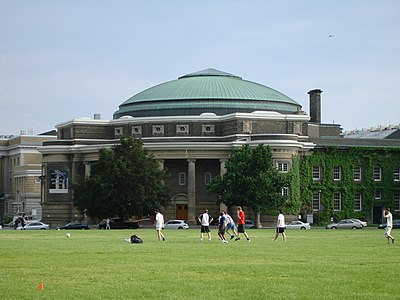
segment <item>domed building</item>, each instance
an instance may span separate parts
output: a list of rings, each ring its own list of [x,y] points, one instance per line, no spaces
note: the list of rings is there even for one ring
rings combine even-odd
[[[332,144],[338,145],[358,143],[349,139],[342,139],[340,124],[321,124],[321,90],[313,90],[309,92],[310,99],[309,116],[305,113],[299,103],[282,93],[264,85],[245,80],[238,76],[213,69],[207,69],[182,76],[177,79],[151,87],[133,96],[122,103],[114,114],[113,120],[89,119],[76,119],[58,124],[57,128],[58,140],[45,142],[40,150],[43,156],[42,197],[43,220],[54,225],[83,217],[73,206],[73,194],[71,183],[80,176],[89,175],[91,164],[98,159],[98,150],[103,147],[110,147],[118,142],[121,136],[133,136],[141,139],[145,146],[154,156],[161,168],[167,168],[170,175],[167,183],[170,188],[171,205],[165,208],[164,214],[167,219],[183,219],[194,225],[198,216],[206,207],[213,216],[217,215],[221,207],[215,204],[216,198],[206,192],[206,186],[216,176],[226,173],[225,163],[234,148],[244,145],[256,146],[260,144],[268,145],[272,148],[274,162],[280,171],[287,172],[291,170],[294,157],[306,157],[318,149],[324,149]],[[288,198],[301,193],[299,185],[286,188]],[[314,208],[314,197],[303,201]],[[248,211],[249,219],[252,212]]]

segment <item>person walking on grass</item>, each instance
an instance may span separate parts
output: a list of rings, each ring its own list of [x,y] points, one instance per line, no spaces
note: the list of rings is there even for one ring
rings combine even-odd
[[[285,226],[285,218],[283,214],[283,210],[281,209],[280,208],[279,213],[277,223],[276,233],[274,238],[273,241],[274,241],[278,238],[279,234],[282,234],[283,240],[284,241],[286,241]]]
[[[393,218],[389,208],[385,208],[383,217],[385,218],[387,222],[385,232],[385,236],[387,239],[388,243],[390,243],[390,238],[393,244],[394,243],[396,239],[392,236],[391,237],[391,232],[393,225]]]
[[[236,241],[240,240],[240,233],[244,233],[243,234],[246,238],[249,243],[250,241],[249,237],[247,234],[244,227],[245,225],[245,214],[241,206],[238,206],[237,208],[238,226],[238,231],[237,238],[234,240]]]
[[[155,220],[155,224],[157,235],[159,241],[165,241],[165,238],[162,232],[162,230],[164,227],[164,218],[162,214],[160,213],[158,209],[155,210],[156,215]]]
[[[208,209],[205,209],[203,213],[198,217],[198,221],[199,221],[201,225],[200,236],[200,241],[203,241],[204,233],[207,233],[208,237],[208,240],[211,241],[211,234],[209,225],[213,220],[213,219],[208,213]]]
[[[222,243],[228,243],[228,241],[226,241],[225,237],[226,223],[226,219],[224,211],[221,211],[220,214],[218,222],[218,235]]]

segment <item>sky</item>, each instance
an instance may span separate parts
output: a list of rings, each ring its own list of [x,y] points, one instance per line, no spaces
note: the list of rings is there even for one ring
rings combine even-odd
[[[322,122],[340,124],[345,131],[400,123],[399,89],[400,85],[400,1],[394,0],[216,0],[186,1],[126,0],[17,0],[0,0],[0,135],[12,134],[17,135],[23,130],[30,130],[37,134],[55,129],[56,125],[73,119],[101,114],[101,119],[112,119],[112,115],[124,101],[143,90],[186,74],[209,68],[224,71],[278,90],[299,103],[305,112],[309,114],[308,91],[321,88]]]

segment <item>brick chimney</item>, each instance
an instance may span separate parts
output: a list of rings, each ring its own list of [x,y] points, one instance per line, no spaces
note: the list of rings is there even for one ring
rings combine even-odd
[[[315,89],[308,92],[309,96],[310,94],[309,101],[309,106],[310,122],[317,123],[321,124],[321,96],[322,90],[318,89]]]

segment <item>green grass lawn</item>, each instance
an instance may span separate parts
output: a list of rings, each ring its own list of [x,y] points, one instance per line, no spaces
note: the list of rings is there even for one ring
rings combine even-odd
[[[157,242],[155,230],[149,229],[133,230],[110,230],[69,231],[72,237],[66,238],[66,231],[24,231],[0,230],[0,299],[386,299],[400,299],[400,243],[388,244],[383,236],[383,230],[374,229],[354,230],[331,230],[287,231],[287,242],[283,242],[281,237],[272,243],[273,229],[248,230],[252,242],[242,240],[221,245],[213,229],[213,241],[199,241],[199,230],[195,229],[184,231],[165,231],[166,242]],[[130,244],[123,241],[131,234],[137,234],[144,240],[144,244]],[[43,290],[36,289],[41,282],[44,286]],[[400,237],[395,229],[392,235]]]

